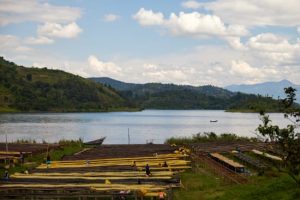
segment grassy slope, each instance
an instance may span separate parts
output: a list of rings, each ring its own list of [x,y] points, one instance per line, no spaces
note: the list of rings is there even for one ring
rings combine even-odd
[[[260,177],[252,177],[250,183],[242,185],[232,185],[224,186],[220,184],[220,179],[210,174],[202,171],[196,173],[190,172],[186,172],[181,175],[183,186],[184,184],[184,189],[180,189],[175,191],[174,198],[176,200],[211,200],[215,199],[222,200],[300,200],[300,190],[292,179],[286,175],[281,175],[278,177],[268,177],[264,176]]]
[[[125,107],[125,100],[115,91],[102,85],[75,75],[58,70],[50,70],[45,68],[41,69],[35,68],[26,68],[7,61],[0,57],[0,112],[29,111],[102,111],[117,110]],[[29,81],[28,75],[32,76]]]

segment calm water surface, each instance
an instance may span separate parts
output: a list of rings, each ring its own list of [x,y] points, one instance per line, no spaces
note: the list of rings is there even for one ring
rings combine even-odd
[[[101,137],[106,136],[105,144],[124,144],[128,143],[128,127],[129,129],[131,143],[144,143],[151,141],[155,143],[162,143],[168,138],[174,136],[189,136],[201,132],[208,132],[212,131],[216,133],[235,133],[242,136],[255,136],[254,132],[260,122],[258,114],[252,113],[231,113],[220,110],[216,111],[204,110],[171,110],[145,110],[141,112],[123,112],[101,113],[63,113],[31,114],[0,114],[0,141],[5,141],[5,135],[6,133],[9,141],[13,141],[19,139],[34,139],[38,142],[45,140],[48,142],[54,142],[63,139],[77,139],[80,137],[87,141],[97,139]],[[279,113],[273,113],[269,115],[274,123],[284,126],[289,122]],[[218,120],[218,123],[211,123],[210,120]]]

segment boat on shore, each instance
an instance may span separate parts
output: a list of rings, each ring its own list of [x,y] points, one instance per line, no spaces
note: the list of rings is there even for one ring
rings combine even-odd
[[[83,143],[86,145],[101,145],[105,139],[107,137],[102,137],[102,138],[95,140]]]

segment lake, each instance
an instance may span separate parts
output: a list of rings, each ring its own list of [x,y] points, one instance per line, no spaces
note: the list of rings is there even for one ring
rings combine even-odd
[[[18,139],[34,139],[38,142],[44,141],[53,142],[63,139],[75,139],[82,138],[86,141],[97,139],[101,137],[106,136],[105,144],[128,144],[128,128],[131,143],[144,143],[149,142],[162,143],[168,138],[174,136],[190,136],[200,132],[231,133],[235,133],[241,136],[255,137],[254,132],[260,122],[258,113],[232,113],[221,110],[145,110],[140,112],[121,112],[99,113],[48,113],[26,114],[0,114],[0,141],[5,141],[5,135],[7,135],[9,141],[14,141]],[[289,121],[283,117],[283,114],[277,113],[271,113],[270,117],[273,123],[282,126],[287,125]],[[210,120],[219,120],[216,122],[210,122]]]

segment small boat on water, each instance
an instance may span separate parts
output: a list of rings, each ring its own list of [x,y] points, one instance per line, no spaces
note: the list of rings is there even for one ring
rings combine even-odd
[[[95,140],[84,143],[86,145],[101,145],[106,137],[102,137],[102,138]]]
[[[210,120],[210,122],[218,122],[218,120]]]

